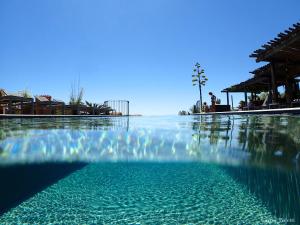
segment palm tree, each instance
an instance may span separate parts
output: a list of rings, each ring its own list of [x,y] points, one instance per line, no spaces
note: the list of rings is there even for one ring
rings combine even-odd
[[[95,103],[90,103],[92,102],[85,101],[86,105],[91,109],[92,109],[91,114],[94,115],[96,114],[96,109],[98,108],[99,104]]]
[[[205,74],[204,76],[204,68],[203,70],[198,62],[195,65],[193,70],[194,74],[192,76],[192,80],[193,86],[194,86],[198,85],[199,89],[200,99],[200,111],[202,111],[202,86],[206,86],[205,85],[208,80],[206,76]]]

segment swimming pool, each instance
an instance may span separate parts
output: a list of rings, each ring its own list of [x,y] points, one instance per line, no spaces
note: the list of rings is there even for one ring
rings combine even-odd
[[[0,223],[85,224],[272,224],[293,224],[300,223],[300,179],[298,166],[300,161],[300,116],[237,115],[225,116],[209,116],[116,117],[70,118],[46,118],[4,119],[0,120],[0,179],[4,184],[0,187],[1,194]]]

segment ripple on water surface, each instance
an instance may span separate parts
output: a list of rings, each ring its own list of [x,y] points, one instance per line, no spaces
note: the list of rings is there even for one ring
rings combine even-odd
[[[95,163],[89,165],[54,184],[6,213],[0,217],[0,223],[10,223],[75,224],[126,224],[130,223],[151,224],[188,224],[218,223],[227,224],[265,224],[271,221],[275,224],[275,219],[261,201],[248,192],[246,188],[231,178],[222,168],[212,164],[192,163]]]

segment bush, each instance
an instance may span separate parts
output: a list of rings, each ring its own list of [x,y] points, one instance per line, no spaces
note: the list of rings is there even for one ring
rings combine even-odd
[[[188,115],[188,113],[184,110],[180,111],[179,111],[178,115]]]

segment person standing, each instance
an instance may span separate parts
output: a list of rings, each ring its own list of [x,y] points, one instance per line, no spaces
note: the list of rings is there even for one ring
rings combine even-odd
[[[216,111],[216,96],[211,92],[209,92],[209,94],[211,97],[211,111],[214,112]]]

